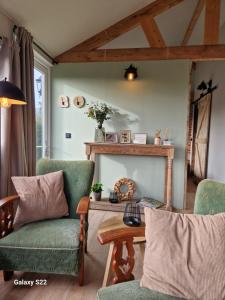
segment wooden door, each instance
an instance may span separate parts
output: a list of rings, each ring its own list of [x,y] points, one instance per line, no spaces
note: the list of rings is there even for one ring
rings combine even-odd
[[[212,95],[208,94],[201,99],[196,105],[195,114],[195,121],[196,123],[194,137],[194,167],[193,171],[195,179],[199,181],[207,177],[207,172],[208,151],[209,137],[210,124],[211,106],[211,101]]]

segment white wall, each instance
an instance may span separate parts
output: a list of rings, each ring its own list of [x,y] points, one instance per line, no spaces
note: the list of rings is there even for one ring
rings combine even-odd
[[[13,26],[13,22],[4,14],[0,11],[0,36],[11,37],[12,33]]]
[[[225,129],[225,61],[215,61],[213,62],[201,62],[197,63],[197,67],[195,73],[195,98],[199,98],[199,93],[196,89],[199,83],[203,80],[207,83],[211,79],[213,80],[213,84],[218,86],[217,90],[213,91],[212,108],[211,122],[210,135],[209,147],[208,168],[208,178],[225,182],[225,133],[224,135]]]

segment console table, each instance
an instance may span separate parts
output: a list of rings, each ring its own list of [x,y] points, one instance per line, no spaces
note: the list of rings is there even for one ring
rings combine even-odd
[[[124,155],[145,156],[152,156],[165,157],[165,174],[164,195],[164,199],[165,205],[167,210],[172,210],[172,171],[174,155],[174,146],[160,146],[149,144],[123,144],[101,143],[85,143],[87,160],[95,161],[96,154]]]

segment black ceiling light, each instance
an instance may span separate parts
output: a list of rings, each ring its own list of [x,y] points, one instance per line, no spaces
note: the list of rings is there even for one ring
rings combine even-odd
[[[0,107],[8,108],[9,107],[12,105],[23,105],[27,104],[25,100],[25,97],[22,91],[15,85],[8,81],[7,82],[7,78],[3,79],[5,80],[0,81]]]
[[[138,74],[137,73],[137,68],[135,67],[131,64],[126,70],[125,68],[125,71],[124,78],[131,81],[137,78]]]

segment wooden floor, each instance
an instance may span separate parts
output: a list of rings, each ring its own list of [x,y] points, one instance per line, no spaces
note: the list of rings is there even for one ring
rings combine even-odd
[[[120,214],[118,213],[91,210],[89,216],[89,227],[88,248],[88,252],[85,263],[85,284],[83,287],[79,287],[77,278],[71,276],[38,274],[32,273],[22,273],[16,272],[13,279],[7,282],[4,282],[1,273],[0,282],[0,299],[11,300],[71,300],[94,300],[96,297],[97,290],[101,287],[103,279],[104,272],[108,251],[108,246],[101,246],[96,239],[96,233],[98,228],[102,221],[108,218]],[[47,279],[47,286],[43,286],[23,287],[15,286],[13,282],[16,279],[32,280],[39,279]],[[142,264],[141,257],[138,246],[135,246],[136,254],[136,263],[134,272],[135,278],[141,278]]]

